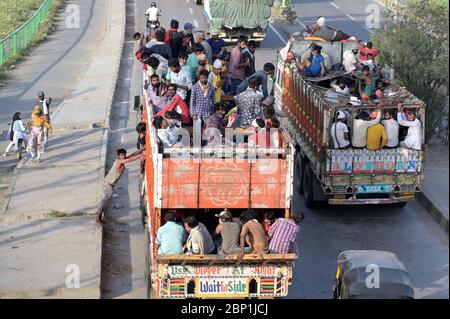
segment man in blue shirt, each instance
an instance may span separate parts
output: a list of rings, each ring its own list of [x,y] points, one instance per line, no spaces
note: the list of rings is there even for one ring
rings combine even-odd
[[[324,64],[324,58],[321,54],[322,47],[321,46],[317,46],[313,49],[312,54],[313,52],[313,58],[311,62],[310,70],[311,72],[313,77],[324,76],[327,72],[326,68]]]
[[[224,46],[225,46],[225,42],[223,39],[219,38],[220,32],[220,30],[216,29],[214,29],[210,31],[211,38],[206,41],[211,47],[212,49],[213,60],[209,63],[213,63],[215,59],[219,58],[220,55]]]
[[[180,224],[176,223],[176,212],[170,211],[165,214],[165,219],[166,223],[158,229],[157,234],[157,243],[159,247],[158,254],[183,254],[183,244],[187,237],[184,227]]]

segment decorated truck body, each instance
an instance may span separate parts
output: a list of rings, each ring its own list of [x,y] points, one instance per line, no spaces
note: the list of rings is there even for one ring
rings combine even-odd
[[[281,131],[282,147],[270,149],[255,149],[224,146],[211,148],[190,146],[179,148],[174,147],[170,148],[164,147],[158,142],[157,130],[149,119],[155,117],[144,90],[143,98],[144,102],[143,118],[147,125],[145,171],[141,188],[143,216],[147,233],[147,269],[146,274],[149,298],[260,298],[283,297],[287,295],[293,271],[293,263],[297,256],[295,251],[288,254],[272,254],[260,255],[246,254],[240,261],[237,254],[223,256],[217,255],[159,255],[156,240],[157,231],[163,224],[165,213],[174,210],[183,216],[195,215],[200,219],[208,219],[217,225],[218,219],[213,216],[226,208],[236,217],[245,210],[252,209],[261,215],[268,210],[275,212],[278,216],[287,218],[291,217],[292,197],[292,183],[294,163],[293,145],[287,132]]]
[[[344,76],[353,81],[353,85],[362,85],[352,74],[342,71],[324,78],[303,78],[293,65],[285,64],[286,53],[291,50],[298,55],[308,49],[312,42],[299,38],[292,37],[278,55],[277,76],[275,87],[276,106],[284,116],[282,123],[295,141],[296,147],[294,190],[304,195],[306,205],[312,207],[319,201],[335,204],[394,204],[402,207],[408,201],[414,198],[416,192],[420,191],[423,177],[424,145],[421,150],[408,149],[399,147],[379,150],[368,150],[364,148],[334,149],[331,134],[331,127],[339,110],[347,112],[349,120],[348,127],[352,135],[352,120],[360,109],[372,110],[376,109],[374,105],[352,105],[349,100],[319,85],[321,81],[328,81],[340,76]],[[397,104],[402,103],[405,107],[416,110],[424,131],[425,117],[425,104],[405,89],[387,80],[388,85],[385,89],[385,98],[381,101],[384,109],[397,110]],[[341,63],[343,54],[347,50],[351,50],[352,42],[317,42],[329,56],[331,64]],[[386,73],[385,78],[390,77]]]
[[[204,10],[203,15],[205,20],[205,24],[208,29],[217,29],[221,30],[220,36],[227,44],[235,43],[240,35],[245,35],[250,40],[257,41],[257,44],[264,40],[271,15],[271,10],[274,0],[203,0]]]

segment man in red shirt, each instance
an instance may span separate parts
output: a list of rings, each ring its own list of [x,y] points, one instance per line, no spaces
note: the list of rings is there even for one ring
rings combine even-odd
[[[373,43],[369,41],[364,47],[364,44],[363,43],[359,43],[358,48],[360,53],[359,57],[359,61],[362,62],[366,61],[367,57],[367,54],[372,54],[374,60],[374,62],[377,55],[378,55],[380,51],[377,49],[373,48]]]
[[[168,84],[166,96],[169,98],[169,102],[161,111],[156,114],[156,116],[163,116],[166,112],[175,111],[181,114],[181,121],[183,125],[190,125],[190,118],[189,109],[187,105],[181,97],[176,93],[177,89],[176,85],[172,84]]]

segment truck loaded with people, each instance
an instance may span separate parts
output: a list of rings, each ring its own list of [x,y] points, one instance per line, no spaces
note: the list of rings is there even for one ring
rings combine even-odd
[[[283,49],[279,52],[275,89],[276,109],[283,114],[282,123],[295,141],[297,150],[295,164],[295,191],[304,195],[306,205],[310,207],[322,201],[332,204],[392,204],[403,206],[420,191],[423,178],[424,144],[425,104],[404,88],[395,83],[392,78],[392,70],[383,69],[377,60],[378,51],[371,42],[363,43],[327,27],[327,32],[331,34],[326,41],[317,35],[320,28],[326,26],[325,18],[321,17],[316,24],[308,28],[312,34],[294,34]],[[335,41],[335,36],[340,34],[339,39]]]
[[[207,28],[212,30],[212,34],[216,34],[227,43],[235,43],[240,35],[244,35],[250,40],[256,41],[258,46],[264,40],[271,15],[271,10],[274,0],[203,0],[204,11],[203,14]]]
[[[135,38],[140,44],[136,57],[143,65],[142,118],[137,127],[139,147],[142,151],[142,179],[141,190],[142,216],[147,232],[147,269],[148,295],[157,298],[270,298],[287,296],[293,273],[293,265],[298,255],[295,244],[303,214],[292,212],[292,194],[294,159],[293,142],[288,132],[282,128],[273,108],[273,89],[268,85],[275,70],[274,64],[266,63],[263,69],[256,71],[246,56],[248,41],[243,35],[229,55],[222,49],[209,61],[204,33],[192,34],[188,22],[178,38],[180,42],[163,42],[164,32],[161,28],[147,34],[136,33]],[[170,41],[170,32],[175,32],[178,22],[172,20],[171,27],[165,34]],[[182,41],[191,35],[194,41]],[[173,47],[181,49],[176,55]]]

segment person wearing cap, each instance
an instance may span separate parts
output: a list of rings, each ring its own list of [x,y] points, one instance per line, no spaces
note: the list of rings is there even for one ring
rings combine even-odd
[[[386,131],[387,138],[387,142],[385,146],[387,148],[395,148],[398,146],[399,140],[399,124],[395,119],[393,115],[393,111],[391,110],[386,110],[384,113],[382,123]]]
[[[193,31],[195,28],[195,26],[191,23],[186,23],[185,22],[183,30],[184,28],[183,34],[188,35],[189,35],[190,39],[190,42],[191,46],[194,45],[195,41],[193,33]]]
[[[216,102],[217,103],[221,102],[222,96],[222,88],[224,84],[224,80],[222,80],[221,75],[221,73],[223,65],[222,61],[220,59],[216,59],[216,60],[213,65],[213,70],[214,71],[210,72],[208,82],[212,84],[212,85],[216,91],[215,103]]]
[[[353,46],[352,44],[351,50],[346,50],[343,54],[343,65],[345,69],[346,72],[351,72],[355,70],[361,66],[358,62],[357,57],[358,51],[358,47],[355,43]]]
[[[176,222],[176,212],[172,211],[168,211],[164,216],[165,224],[158,229],[156,238],[156,242],[158,246],[158,255],[171,254],[183,254],[183,246],[184,242],[187,238],[187,234],[183,226]]]
[[[213,238],[221,238],[221,245],[220,240],[216,241],[219,255],[225,255],[230,254],[239,253],[240,249],[239,245],[239,241],[241,230],[241,226],[239,222],[233,220],[233,215],[227,210],[223,210],[220,214],[216,214],[215,217],[219,218],[219,223],[217,226],[213,235]]]
[[[370,114],[365,110],[361,110],[353,122],[352,139],[352,146],[358,148],[362,148],[366,147],[367,143],[367,132],[368,128],[379,123],[380,122],[382,110],[381,109],[381,104],[379,104],[379,109],[376,118],[370,120]]]
[[[271,62],[267,63],[263,66],[263,70],[260,70],[256,72],[251,76],[250,77],[245,79],[237,88],[236,93],[237,95],[243,92],[247,89],[249,84],[249,80],[253,78],[257,78],[259,82],[262,87],[263,98],[265,99],[269,96],[268,87],[268,82],[270,77],[272,77],[275,72],[275,67]]]
[[[259,96],[256,91],[260,84],[260,80],[256,77],[252,77],[248,82],[249,82],[248,88],[243,92],[236,96],[235,100],[237,105],[237,116],[236,120],[233,124],[234,127],[246,128],[250,127],[252,122],[259,116],[261,112],[260,107],[260,100]]]
[[[400,147],[405,148],[417,150],[422,150],[422,143],[423,139],[422,134],[422,126],[420,121],[413,110],[409,110],[405,111],[403,105],[399,102],[398,107],[397,120],[400,125],[408,128],[408,132],[406,138],[400,142]]]
[[[351,145],[349,137],[349,131],[347,126],[344,122],[346,118],[346,114],[342,111],[338,111],[336,119],[336,121],[332,124],[331,129],[331,134],[334,146],[334,148],[339,149],[347,149],[351,147]]]
[[[377,124],[370,126],[367,130],[367,144],[366,148],[369,150],[379,150],[385,147],[386,145],[388,140],[385,128],[381,123],[377,123]],[[377,118],[380,112],[375,111],[370,114],[371,121]]]
[[[225,45],[225,41],[221,38],[219,36],[220,34],[220,30],[216,29],[212,29],[210,32],[210,36],[211,36],[207,41],[207,42],[210,46],[212,50],[212,55],[214,60],[215,59],[219,58],[223,48]]]
[[[351,37],[345,33],[339,30],[336,30],[326,25],[326,19],[323,17],[319,17],[315,23],[306,27],[308,29],[312,36],[319,37],[325,40],[330,42],[337,41],[348,40],[350,39],[357,40],[353,37]]]
[[[206,56],[209,62],[212,63],[213,59],[212,53],[212,49],[210,45],[206,40],[206,36],[204,32],[202,31],[198,31],[196,34],[195,39],[196,43],[198,43],[202,45],[204,50],[203,51],[203,52]]]

